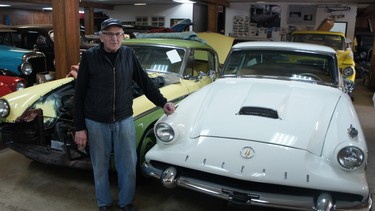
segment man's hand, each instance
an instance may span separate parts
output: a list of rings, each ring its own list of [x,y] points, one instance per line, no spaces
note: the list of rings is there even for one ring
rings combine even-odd
[[[167,102],[163,107],[164,112],[166,115],[170,115],[170,114],[174,113],[175,109],[175,104],[171,102]]]
[[[79,150],[81,150],[85,148],[87,143],[87,132],[86,130],[82,130],[80,131],[76,131],[75,134],[75,142],[77,145]]]
[[[73,65],[72,64],[71,69],[68,75],[66,76],[69,77],[71,76],[76,79],[77,77],[79,67],[80,63],[76,64],[78,65]]]

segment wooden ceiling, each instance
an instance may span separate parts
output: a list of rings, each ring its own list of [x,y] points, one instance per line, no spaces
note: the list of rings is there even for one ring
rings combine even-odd
[[[80,4],[80,7],[89,7],[101,9],[113,9],[117,5],[131,5],[137,3],[144,2],[148,4],[173,3],[173,0],[79,0]],[[14,8],[25,8],[40,9],[51,5],[51,0],[6,0],[1,2],[1,4],[8,4],[13,5]],[[309,0],[308,3],[319,4],[356,4],[363,5],[364,8],[370,4],[375,4],[375,0],[339,0],[341,1],[333,0]],[[225,6],[229,6],[230,3],[258,3],[260,0],[192,0],[196,2],[217,4]],[[301,3],[301,0],[267,0],[261,2],[272,3]]]

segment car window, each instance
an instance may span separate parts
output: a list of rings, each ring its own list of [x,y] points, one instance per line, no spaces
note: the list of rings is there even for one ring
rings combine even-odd
[[[37,47],[42,48],[44,48],[48,47],[47,38],[41,34],[39,34],[36,40],[36,43],[35,43]]]
[[[6,45],[11,46],[12,44],[12,40],[11,33],[9,32],[1,32],[0,35],[0,44],[2,45]]]
[[[223,75],[235,75],[239,77],[252,76],[285,77],[291,79],[296,79],[320,81],[326,83],[338,83],[337,78],[337,73],[334,60],[332,57],[319,54],[310,54],[301,52],[287,51],[256,50],[242,50],[240,51],[234,51],[231,53],[223,71]]]
[[[198,77],[201,72],[201,74],[210,75],[209,71],[211,70],[215,70],[215,57],[212,52],[205,50],[197,50],[197,49],[191,51],[189,56],[188,59],[187,65],[185,70],[184,75],[185,78],[192,77]]]
[[[166,47],[146,46],[132,46],[142,66],[147,70],[152,71],[165,72],[176,73],[180,73],[182,63],[185,53],[185,49],[179,49]]]
[[[29,49],[33,49],[35,45],[39,35],[38,32],[34,31],[29,31],[24,34],[25,44],[24,48]]]
[[[337,35],[314,34],[313,34],[297,34],[293,35],[292,40],[294,42],[301,42],[306,43],[317,44],[326,46],[331,47],[337,51],[338,50],[344,50],[346,49],[346,45],[344,37]]]

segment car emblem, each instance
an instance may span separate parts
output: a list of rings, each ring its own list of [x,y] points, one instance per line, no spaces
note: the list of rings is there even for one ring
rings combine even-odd
[[[240,155],[244,158],[248,159],[253,157],[255,154],[255,152],[253,148],[247,146],[247,147],[242,148],[241,152],[240,150]]]

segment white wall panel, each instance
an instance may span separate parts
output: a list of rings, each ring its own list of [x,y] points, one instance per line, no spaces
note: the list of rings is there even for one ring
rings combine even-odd
[[[193,4],[152,4],[154,5],[137,6],[131,5],[127,5],[117,6],[112,10],[105,10],[104,12],[107,16],[118,19],[121,21],[135,21],[135,17],[140,16],[149,16],[149,23],[151,26],[151,16],[165,16],[166,21],[165,26],[168,27],[170,26],[170,19],[181,18],[181,19],[186,18],[193,20]]]

